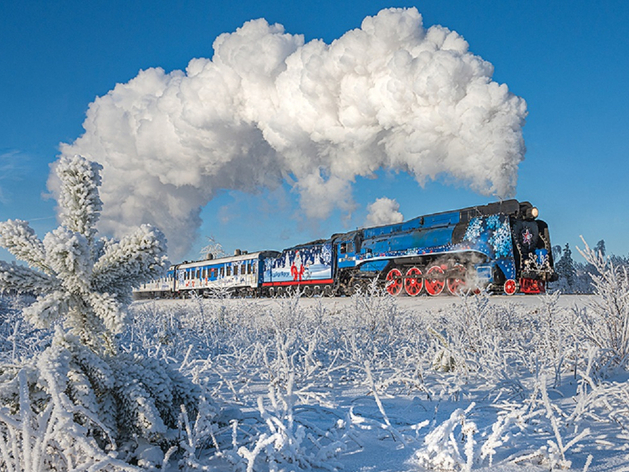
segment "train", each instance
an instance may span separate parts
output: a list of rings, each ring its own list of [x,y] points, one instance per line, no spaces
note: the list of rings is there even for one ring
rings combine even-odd
[[[548,224],[538,218],[539,210],[530,203],[512,199],[468,208],[420,216],[404,222],[354,230],[278,251],[270,250],[251,252],[236,250],[233,256],[186,262],[171,266],[164,277],[142,285],[133,291],[135,299],[201,296],[207,297],[222,293],[244,297],[274,297],[297,291],[304,296],[337,296],[350,295],[374,285],[380,286],[392,296],[435,296],[482,290],[510,295],[518,293],[535,294],[545,293],[548,282],[556,280]]]

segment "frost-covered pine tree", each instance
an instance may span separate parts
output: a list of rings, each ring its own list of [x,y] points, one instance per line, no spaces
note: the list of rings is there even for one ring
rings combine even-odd
[[[568,243],[566,243],[561,257],[555,265],[555,269],[559,278],[559,279],[553,288],[561,290],[564,293],[574,293],[577,274],[575,267],[575,264],[572,258],[572,252]]]
[[[135,233],[120,240],[97,239],[96,225],[102,206],[98,191],[101,166],[82,157],[62,157],[56,169],[61,185],[59,197],[60,219],[61,225],[41,241],[25,221],[11,220],[0,224],[0,246],[4,247],[17,258],[27,263],[31,268],[0,261],[0,289],[21,292],[30,292],[38,297],[37,302],[24,311],[27,318],[37,326],[46,327],[58,319],[63,319],[65,324],[83,343],[98,353],[116,353],[113,336],[124,327],[125,309],[131,300],[132,289],[142,283],[162,275],[166,267],[165,238],[159,230],[148,225],[141,226]]]
[[[132,288],[164,274],[167,265],[165,237],[158,229],[145,225],[119,241],[98,237],[96,227],[102,206],[98,191],[101,166],[80,156],[61,158],[55,169],[60,183],[58,203],[60,226],[40,240],[25,221],[11,220],[0,224],[0,244],[29,267],[0,261],[0,291],[33,293],[38,299],[24,310],[25,317],[38,327],[57,326],[51,345],[37,358],[23,366],[0,366],[0,404],[10,407],[0,417],[0,451],[7,451],[5,461],[13,461],[15,470],[70,470],[73,461],[89,456],[98,463],[116,457],[112,452],[122,443],[138,439],[163,444],[169,429],[176,428],[181,404],[191,413],[196,413],[199,389],[163,361],[138,354],[120,353],[115,336],[125,327],[128,305],[132,299]],[[10,412],[16,413],[13,420],[5,419]],[[2,448],[8,441],[15,442],[9,448]]]

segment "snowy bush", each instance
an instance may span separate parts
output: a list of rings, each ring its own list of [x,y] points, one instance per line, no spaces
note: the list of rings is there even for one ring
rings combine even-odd
[[[117,337],[127,324],[127,309],[133,288],[164,273],[167,263],[165,255],[165,239],[159,230],[146,225],[119,241],[97,237],[96,225],[101,209],[98,187],[100,183],[100,166],[79,156],[62,158],[55,169],[60,182],[59,200],[61,225],[41,241],[25,221],[16,220],[0,223],[0,244],[29,266],[0,262],[0,289],[14,293],[29,293],[38,298],[22,310],[25,318],[38,328],[55,328],[50,345],[33,359],[0,367],[0,397],[3,407],[0,419],[0,442],[8,470],[73,470],[77,464],[94,463],[93,469],[119,463],[112,460],[126,449],[125,461],[133,460],[133,443],[142,440],[166,446],[170,431],[177,429],[180,405],[195,415],[200,389],[163,361],[137,352],[124,353],[120,351]],[[38,455],[51,449],[58,451],[45,460]]]
[[[590,248],[584,240],[585,248],[581,253],[588,263],[594,266],[598,274],[592,276],[597,296],[586,308],[574,309],[581,333],[585,340],[599,349],[598,366],[604,376],[607,369],[625,365],[629,359],[629,280],[626,267],[619,267],[600,253]]]
[[[585,384],[577,338],[566,331],[574,321],[571,310],[560,306],[557,293],[535,298],[530,308],[523,308],[513,299],[501,304],[486,296],[451,299],[450,305],[431,312],[401,310],[395,297],[367,291],[342,300],[302,299],[297,295],[272,300],[202,299],[184,301],[138,302],[132,306],[134,323],[124,340],[132,336],[150,351],[165,357],[184,358],[183,370],[210,388],[213,397],[238,406],[235,412],[217,412],[211,449],[189,446],[194,463],[242,471],[297,470],[310,468],[355,470],[354,457],[360,464],[375,465],[360,459],[362,453],[377,461],[371,445],[390,443],[391,451],[403,451],[412,464],[434,470],[507,469],[514,464],[556,469],[573,464],[582,469],[589,455],[584,450],[586,430],[607,419],[603,413],[607,403],[615,420],[624,424],[628,415],[620,405],[626,391],[617,383],[595,389]],[[435,369],[433,361],[444,344],[455,361],[451,369]],[[619,444],[608,435],[610,451]],[[435,340],[436,332],[445,342]]]
[[[477,431],[475,423],[466,420],[466,415],[473,405],[464,410],[459,408],[452,413],[449,419],[445,421],[432,431],[426,435],[423,447],[416,454],[415,458],[419,466],[425,468],[449,471],[458,470],[471,470],[474,457],[474,447],[475,443],[473,436]],[[460,438],[455,435],[456,429],[460,430]]]
[[[293,377],[288,380],[285,392],[271,387],[267,398],[268,403],[263,396],[258,397],[258,409],[267,431],[260,433],[251,449],[241,445],[237,452],[247,463],[247,472],[252,472],[260,469],[260,463],[266,463],[270,471],[279,470],[290,470],[297,471],[318,467],[330,470],[336,469],[338,465],[333,461],[344,448],[344,444],[329,433],[320,436],[317,428],[310,428],[306,425],[299,423],[295,412],[297,396],[293,393]]]

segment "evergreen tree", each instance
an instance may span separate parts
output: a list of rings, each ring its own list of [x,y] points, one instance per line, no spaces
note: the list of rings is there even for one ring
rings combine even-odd
[[[159,230],[144,224],[134,233],[118,241],[97,237],[96,225],[102,206],[98,191],[101,166],[82,157],[62,157],[56,169],[61,185],[59,199],[61,225],[41,241],[24,220],[10,220],[0,224],[0,244],[18,259],[27,263],[31,268],[0,261],[0,290],[12,290],[18,292],[29,292],[38,297],[36,302],[24,311],[27,318],[38,327],[48,327],[56,319],[63,319],[66,328],[78,337],[82,343],[98,353],[115,353],[114,335],[124,328],[126,308],[132,299],[132,289],[140,284],[161,276],[166,269],[165,238]]]
[[[571,293],[575,285],[576,279],[576,271],[574,261],[573,261],[570,248],[569,243],[566,243],[561,257],[555,265],[555,269],[559,277],[559,286],[564,289],[564,291]]]
[[[96,228],[102,206],[98,191],[101,166],[80,156],[61,158],[55,169],[60,182],[59,200],[60,226],[40,240],[25,221],[11,220],[0,224],[0,244],[29,267],[0,261],[0,290],[33,293],[38,299],[24,310],[25,317],[38,327],[50,327],[54,322],[56,329],[51,345],[27,366],[0,366],[0,403],[11,407],[20,419],[32,417],[48,423],[47,470],[62,470],[70,449],[73,457],[103,455],[99,460],[109,461],[106,451],[114,449],[122,442],[143,440],[164,445],[168,430],[177,427],[178,413],[183,405],[191,415],[196,414],[200,390],[163,361],[136,353],[119,353],[115,335],[124,329],[127,319],[127,308],[132,299],[132,288],[164,274],[167,267],[165,238],[158,229],[145,225],[119,241],[99,237]],[[22,444],[32,444],[29,429],[14,433],[22,436]],[[4,427],[11,429],[14,424],[5,422]]]

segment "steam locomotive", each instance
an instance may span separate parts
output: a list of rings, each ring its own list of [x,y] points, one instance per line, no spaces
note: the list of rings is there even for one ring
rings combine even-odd
[[[405,222],[355,230],[279,251],[237,252],[232,256],[184,263],[171,266],[165,277],[143,285],[133,292],[136,298],[189,296],[193,294],[210,296],[218,290],[225,290],[237,296],[278,296],[297,289],[305,296],[324,296],[349,295],[374,283],[380,284],[393,296],[404,294],[414,297],[424,293],[430,296],[468,291],[485,290],[511,295],[516,293],[537,294],[545,292],[547,282],[557,279],[554,269],[548,225],[537,218],[538,210],[529,203],[507,200],[486,205],[421,216]]]

